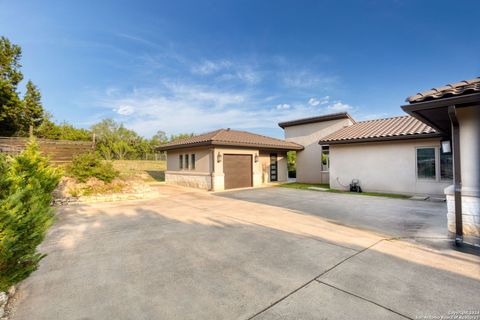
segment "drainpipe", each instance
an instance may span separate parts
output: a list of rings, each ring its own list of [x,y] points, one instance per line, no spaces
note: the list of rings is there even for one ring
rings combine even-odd
[[[455,224],[456,228],[455,243],[458,246],[462,244],[463,240],[463,232],[462,209],[461,184],[461,175],[460,152],[460,130],[457,116],[456,111],[456,106],[454,105],[448,107],[448,112],[450,119],[452,130],[453,169],[454,177],[454,191],[455,213]]]

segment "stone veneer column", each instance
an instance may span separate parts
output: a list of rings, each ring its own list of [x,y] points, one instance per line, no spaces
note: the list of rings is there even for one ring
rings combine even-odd
[[[462,208],[463,230],[465,238],[469,238],[480,245],[480,106],[473,106],[471,107],[461,108],[457,109],[457,116],[459,121],[460,131],[460,148],[462,188]],[[451,233],[455,233],[455,215],[454,204],[453,187],[450,187],[445,190],[447,196],[448,212],[448,228]]]

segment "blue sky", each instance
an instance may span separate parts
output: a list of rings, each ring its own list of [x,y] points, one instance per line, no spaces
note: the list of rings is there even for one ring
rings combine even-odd
[[[0,33],[23,47],[23,71],[26,79],[32,79],[41,89],[45,108],[59,121],[66,121],[81,127],[87,127],[106,117],[114,118],[148,138],[159,129],[168,133],[191,132],[199,133],[222,127],[232,127],[283,138],[283,133],[276,122],[347,110],[358,120],[401,115],[400,107],[407,96],[432,87],[480,76],[480,40],[478,36],[480,1],[388,1],[254,1],[38,1],[0,0]]]

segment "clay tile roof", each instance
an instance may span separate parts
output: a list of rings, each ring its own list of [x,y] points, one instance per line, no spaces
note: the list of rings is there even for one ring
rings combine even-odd
[[[466,80],[456,83],[452,83],[441,87],[433,88],[430,90],[425,91],[409,97],[405,100],[410,103],[414,103],[423,101],[437,99],[452,96],[459,95],[476,92],[480,92],[480,77],[470,80]]]
[[[279,139],[269,137],[248,132],[228,129],[220,129],[214,131],[175,141],[157,147],[157,150],[168,150],[185,148],[199,146],[217,145],[218,146],[231,146],[246,147],[285,150],[302,150],[303,146],[295,143]]]
[[[355,120],[346,112],[338,112],[340,113],[335,113],[318,116],[287,121],[278,123],[278,125],[282,128],[299,125],[306,124],[321,122],[333,120],[344,119],[349,119],[353,122],[355,122]]]
[[[350,126],[345,127],[323,138],[319,143],[322,144],[333,144],[359,142],[390,140],[396,140],[412,138],[418,138],[439,135],[434,129],[413,117],[407,115],[405,116],[401,116],[389,118],[364,121],[358,122]]]

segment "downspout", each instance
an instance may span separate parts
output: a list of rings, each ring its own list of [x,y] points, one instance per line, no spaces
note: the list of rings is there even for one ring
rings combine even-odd
[[[456,112],[456,105],[448,106],[448,112],[451,124],[452,130],[453,164],[454,186],[455,219],[455,227],[456,231],[455,240],[455,244],[458,246],[463,243],[463,232],[462,209],[461,184],[461,175],[460,152],[460,131],[459,124]]]

